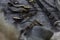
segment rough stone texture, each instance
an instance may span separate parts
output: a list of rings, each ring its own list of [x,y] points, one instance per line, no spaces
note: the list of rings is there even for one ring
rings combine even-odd
[[[43,24],[42,28],[53,31],[53,32],[55,31],[51,29],[52,27],[47,16],[45,16],[43,11],[39,8],[37,4],[35,4],[38,10],[39,10],[36,15],[31,18],[26,22],[22,24],[18,24],[20,23],[16,24],[18,29],[18,30],[22,30],[21,29],[26,27],[27,26],[33,21],[36,19],[37,20],[42,24]],[[19,16],[18,13],[13,14],[9,11],[7,10],[6,3],[10,0],[0,0],[0,8],[4,8],[7,12],[5,14],[6,20],[8,23],[12,23],[13,25],[14,19],[13,21],[12,17],[17,16]],[[43,2],[41,1],[43,0],[40,0],[49,11],[53,11],[50,13],[53,13],[54,8],[52,8],[47,5]],[[44,40],[40,38],[39,37],[33,36],[32,36],[31,37],[30,36],[28,40]],[[27,1],[25,0],[19,0],[20,3],[25,5],[29,5]],[[35,28],[32,29],[32,35],[35,35],[39,36],[40,35],[39,32],[36,31],[37,33],[33,32],[34,31],[36,30],[34,29]],[[54,1],[55,0],[46,0],[47,2],[54,6],[55,6]],[[37,30],[36,28],[37,31],[38,27],[37,26]],[[30,33],[29,35],[31,35]],[[40,27],[41,27],[41,26],[40,25]],[[38,34],[39,35],[37,35],[37,34]]]

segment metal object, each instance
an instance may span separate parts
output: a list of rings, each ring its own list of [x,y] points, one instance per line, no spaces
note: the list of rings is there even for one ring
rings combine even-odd
[[[37,1],[33,0],[29,0],[29,2],[35,3]]]
[[[34,9],[35,11],[36,9],[35,13],[37,13],[37,8],[35,6],[33,1],[36,1],[34,0],[26,0]],[[31,1],[31,2],[30,3],[30,1]]]
[[[18,23],[23,21],[23,18],[17,17],[13,17],[14,20],[16,20],[14,21]]]

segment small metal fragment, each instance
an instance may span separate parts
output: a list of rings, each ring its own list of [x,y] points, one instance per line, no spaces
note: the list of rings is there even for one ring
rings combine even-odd
[[[29,2],[35,3],[37,1],[33,0],[29,0]]]
[[[14,20],[18,23],[22,21],[24,19],[17,17],[13,17]]]

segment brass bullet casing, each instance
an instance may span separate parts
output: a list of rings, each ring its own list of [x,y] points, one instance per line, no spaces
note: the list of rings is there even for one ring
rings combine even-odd
[[[37,1],[33,0],[29,0],[29,2],[35,3]]]
[[[27,5],[20,5],[16,4],[18,5],[14,5],[14,7],[18,7],[27,8],[33,8],[31,6]]]
[[[15,19],[21,19],[18,17],[12,17]]]
[[[13,17],[13,21],[14,19],[17,23],[22,21],[23,19],[24,18],[17,17]]]
[[[25,11],[27,11],[27,9],[21,8],[12,7],[8,7],[9,10],[15,13],[19,12],[18,13]]]
[[[14,5],[15,7],[19,7],[26,8],[31,7],[27,5]]]
[[[33,22],[35,25],[44,26],[36,20],[35,20]]]
[[[13,6],[19,8],[22,7],[23,9],[24,5],[15,5]]]
[[[27,9],[33,8],[31,6],[27,5],[25,5],[24,8],[29,8]]]

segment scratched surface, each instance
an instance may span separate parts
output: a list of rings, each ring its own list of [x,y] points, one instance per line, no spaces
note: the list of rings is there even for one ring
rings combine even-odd
[[[41,9],[38,7],[38,5],[36,5],[37,9],[39,9],[39,11],[37,12],[37,14],[31,18],[27,22],[25,22],[26,23],[20,24],[19,23],[17,25],[18,30],[21,30],[22,28],[24,28],[29,25],[33,21],[36,19],[37,20],[42,24],[43,24],[43,26],[38,26],[37,29],[40,27],[44,28],[44,29],[51,30],[51,27],[52,27],[51,24],[49,23],[49,20],[48,17],[46,15],[45,16],[43,11],[41,11]],[[9,2],[9,0],[0,0],[0,8],[5,8],[6,11],[7,11],[7,14],[5,16],[8,23],[10,23],[13,24],[14,20],[11,18],[15,16],[20,16],[16,13],[16,14],[13,14],[11,12],[7,10],[6,3],[8,3]],[[35,31],[36,27],[33,28],[33,30],[32,30],[32,34],[29,35],[34,35],[30,37],[28,35],[29,39],[28,40],[44,40],[36,36],[37,34],[40,35],[38,34],[39,32],[37,32],[37,30]],[[29,5],[28,2],[26,0],[18,0],[21,4],[24,4],[24,5]],[[48,9],[48,10],[53,11],[54,9],[50,7],[43,2],[42,2],[42,0],[40,0],[41,2],[44,4],[45,7]],[[54,0],[46,0],[50,4],[52,5],[55,6],[55,4],[54,4]],[[50,12],[53,13],[53,12]],[[35,35],[35,36],[34,36]]]

